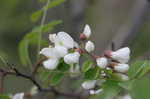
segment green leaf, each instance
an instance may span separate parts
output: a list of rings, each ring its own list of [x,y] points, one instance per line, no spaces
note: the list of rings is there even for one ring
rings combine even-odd
[[[150,71],[150,61],[146,61],[146,63],[144,67],[140,73],[139,76],[139,78],[143,77],[144,75]]]
[[[28,47],[29,41],[26,39],[22,40],[19,44],[19,53],[21,62],[23,65],[27,65],[30,64],[30,60],[29,56]]]
[[[131,80],[124,82],[120,82],[118,85],[123,88],[129,91],[129,89],[130,91],[132,87],[136,80]]]
[[[57,73],[53,73],[51,77],[50,83],[51,85],[55,85],[59,84],[65,75],[64,74],[64,73],[59,72]]]
[[[41,10],[39,10],[35,12],[31,15],[31,20],[32,22],[36,22],[41,18],[43,11]]]
[[[50,75],[52,74],[49,70],[45,70],[45,69],[41,71],[40,70],[40,74],[39,77],[42,82],[46,82],[46,81],[50,80]]]
[[[102,87],[104,91],[97,96],[98,98],[96,99],[114,99],[114,97],[118,95],[118,94],[121,90],[121,87],[118,86],[118,82],[116,81],[111,80],[107,80],[103,85]]]
[[[49,9],[57,6],[65,2],[67,0],[55,0],[51,1],[48,5],[49,6],[46,5],[41,9],[35,12],[31,15],[31,19],[33,22],[37,22],[41,17],[43,13],[44,10],[48,10]],[[42,2],[48,1],[46,0],[39,0]]]
[[[87,71],[92,67],[93,63],[91,61],[88,61],[84,62],[84,63],[82,67],[82,72],[86,72]]]
[[[0,99],[11,99],[9,96],[0,94]]]
[[[71,65],[66,64],[63,60],[62,62],[60,62],[57,68],[59,71],[64,72],[69,70],[70,66]]]
[[[131,65],[128,72],[129,77],[132,78],[138,77],[140,73],[143,69],[143,67],[144,69],[147,64],[147,61],[136,61],[135,63],[131,64]]]
[[[149,94],[150,90],[150,81],[149,77],[143,77],[145,78],[141,78],[136,80],[135,81],[132,85],[132,89],[129,91],[131,96],[132,96],[132,99],[150,99],[150,92]]]
[[[42,33],[44,33],[52,31],[56,25],[57,26],[59,24],[63,23],[62,22],[61,20],[55,20],[57,21],[53,21],[49,23],[44,25],[43,27],[39,26],[38,26],[31,31],[33,32],[28,33],[24,36],[23,40],[20,41],[19,46],[19,53],[20,59],[22,64],[26,66],[29,65],[31,65],[29,54],[29,45],[36,45],[38,44],[39,36],[38,34],[41,28],[42,28]],[[48,45],[48,42],[44,40],[41,40],[41,45],[45,46]]]
[[[88,71],[84,73],[84,78],[87,80],[94,80],[98,78],[100,74],[100,69],[97,67],[93,68],[92,68],[88,70]]]
[[[65,2],[67,0],[53,0],[53,1],[49,3],[48,7],[44,6],[46,7],[43,7],[47,9],[55,7]]]

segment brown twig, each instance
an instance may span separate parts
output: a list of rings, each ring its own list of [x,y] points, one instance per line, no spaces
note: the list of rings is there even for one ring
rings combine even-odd
[[[77,94],[64,92],[60,92],[54,88],[52,87],[48,88],[50,89],[45,88],[41,88],[43,87],[36,81],[37,80],[33,78],[32,75],[27,75],[22,73],[15,68],[13,67],[11,67],[11,70],[7,70],[3,69],[0,68],[0,73],[4,75],[4,77],[8,75],[13,75],[19,77],[21,77],[27,79],[32,82],[36,87],[37,85],[38,90],[42,92],[53,92],[54,94],[68,97],[75,97],[80,98],[81,96],[81,94]]]
[[[35,65],[33,68],[32,75],[33,79],[35,76],[35,75],[40,67],[43,61],[47,59],[45,56],[44,58],[40,59]]]

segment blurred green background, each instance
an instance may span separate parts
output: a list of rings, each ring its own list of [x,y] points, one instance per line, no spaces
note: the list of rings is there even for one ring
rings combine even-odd
[[[96,49],[95,53],[101,54],[105,49],[110,49],[111,41],[115,42],[116,50],[122,46],[130,46],[132,51],[132,60],[141,59],[149,59],[150,51],[150,45],[149,41],[150,37],[150,3],[146,0],[87,0],[66,0],[66,2],[58,6],[48,10],[48,14],[46,19],[46,23],[53,20],[62,20],[63,22],[62,24],[57,26],[52,32],[65,31],[69,33],[77,40],[80,32],[81,33],[85,24],[89,24],[91,26],[93,34],[92,35],[92,39],[96,45]],[[22,66],[20,62],[18,48],[19,43],[22,39],[26,33],[30,32],[34,26],[40,25],[40,22],[31,22],[31,14],[38,10],[42,7],[44,3],[41,3],[37,0],[0,0],[0,56],[1,56],[10,63],[14,64],[24,71],[28,72],[28,68]],[[29,90],[28,86],[31,86],[31,83],[25,80],[21,80],[18,78],[9,77],[5,81],[6,92],[13,92],[13,93],[21,91],[27,91]],[[143,78],[145,82],[140,81],[134,86],[136,91],[138,92],[137,86],[141,86],[145,83],[149,85],[144,89],[150,89],[149,81],[150,83],[149,77],[145,77],[147,78]],[[48,33],[43,36],[43,39],[47,39]],[[134,98],[137,99],[143,99],[139,97]],[[1,62],[0,65],[4,65]],[[30,50],[34,52],[36,51]],[[149,98],[142,98],[145,99]]]

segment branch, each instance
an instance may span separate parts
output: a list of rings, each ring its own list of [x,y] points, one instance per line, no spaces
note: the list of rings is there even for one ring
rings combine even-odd
[[[5,70],[1,68],[0,69],[0,74],[1,72],[4,76],[5,78],[7,75],[11,75],[20,77],[30,80],[36,87],[37,85],[38,90],[41,92],[53,92],[55,95],[59,95],[67,97],[77,97],[79,99],[81,96],[81,94],[68,93],[62,92],[57,91],[55,88],[51,87],[49,89],[45,88],[41,88],[43,87],[32,77],[32,74],[31,76],[29,75],[24,74],[17,70],[16,68],[12,67],[11,66],[11,70],[7,71],[9,70]]]
[[[41,59],[35,64],[35,66],[33,67],[32,76],[34,79],[35,75],[40,67],[43,61],[44,61],[48,58],[45,57]]]

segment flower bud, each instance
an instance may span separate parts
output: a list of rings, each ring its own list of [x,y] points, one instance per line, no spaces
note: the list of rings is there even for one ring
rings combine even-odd
[[[86,37],[87,38],[89,38],[91,34],[91,30],[89,25],[85,25],[85,27],[83,33]]]
[[[92,95],[101,93],[103,90],[104,89],[99,89],[97,90],[90,90],[90,94]]]
[[[49,59],[45,61],[44,60],[43,64],[46,69],[48,69],[52,70],[56,69],[57,66],[59,62],[58,59]]]
[[[96,80],[88,80],[90,81],[86,81],[82,83],[82,87],[85,89],[90,89],[94,88],[96,84]]]
[[[90,41],[88,41],[85,46],[85,50],[88,52],[90,52],[94,51],[95,47],[94,43]]]
[[[127,63],[129,61],[130,55],[129,57],[130,53],[130,49],[128,47],[124,47],[126,48],[123,48],[111,53],[111,59],[112,57],[115,61],[116,60],[121,63]]]
[[[79,58],[80,56],[79,52],[73,52],[75,53],[71,53],[64,56],[64,59],[65,63],[70,64],[78,63],[79,62]]]
[[[107,68],[106,67],[108,63],[108,62],[107,58],[103,57],[99,58],[96,59],[97,65],[97,66],[103,69],[103,68]]]
[[[127,64],[116,64],[118,65],[114,66],[114,70],[118,72],[125,73],[128,71],[129,67],[129,65]]]

